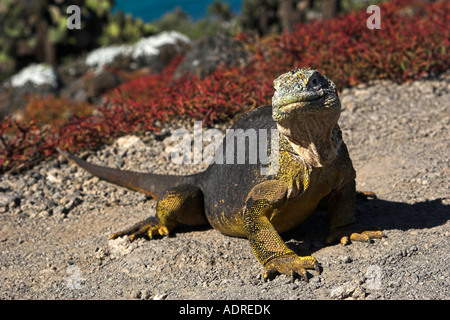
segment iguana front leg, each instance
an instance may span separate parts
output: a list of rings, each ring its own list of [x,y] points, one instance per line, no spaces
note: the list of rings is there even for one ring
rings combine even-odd
[[[355,203],[356,199],[355,182],[354,180],[345,185],[341,190],[333,192],[329,197],[327,205],[330,216],[330,233],[325,242],[329,244],[338,241],[345,245],[352,241],[369,242],[373,239],[377,239],[382,238],[382,231],[366,230],[369,229],[355,223]]]
[[[315,258],[310,256],[302,257],[298,256],[290,249],[286,245],[271,223],[268,217],[274,208],[286,200],[287,188],[283,182],[273,180],[262,183],[254,187],[250,193],[247,199],[244,215],[244,227],[247,233],[252,249],[260,263],[265,267],[264,280],[272,279],[279,274],[284,274],[290,276],[293,282],[296,273],[307,282],[308,278],[306,269],[314,269],[320,272],[320,268]]]

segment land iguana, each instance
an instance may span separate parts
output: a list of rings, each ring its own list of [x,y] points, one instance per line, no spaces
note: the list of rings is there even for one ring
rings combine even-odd
[[[195,225],[209,224],[214,228],[227,235],[248,238],[253,252],[265,269],[264,280],[272,279],[279,274],[286,274],[293,280],[297,273],[304,280],[308,280],[308,269],[314,269],[320,273],[321,265],[311,256],[299,256],[285,244],[279,234],[297,226],[312,214],[320,203],[326,205],[330,220],[330,232],[326,240],[327,244],[339,241],[344,244],[354,241],[370,242],[372,238],[382,238],[382,231],[367,230],[355,223],[355,206],[356,198],[355,179],[356,175],[338,124],[341,107],[335,84],[317,71],[307,68],[297,68],[274,79],[275,90],[271,105],[257,108],[247,113],[235,123],[233,128],[261,130],[277,129],[279,166],[275,173],[268,175],[261,174],[262,163],[226,164],[212,163],[205,171],[187,176],[165,175],[135,172],[97,166],[58,149],[58,152],[95,176],[115,184],[150,195],[157,199],[156,215],[136,224],[130,228],[110,235],[112,239],[127,235],[132,240],[138,237],[164,236],[172,232],[178,224]],[[270,149],[272,139],[267,139],[268,150],[277,152]],[[220,147],[226,146],[226,136]]]

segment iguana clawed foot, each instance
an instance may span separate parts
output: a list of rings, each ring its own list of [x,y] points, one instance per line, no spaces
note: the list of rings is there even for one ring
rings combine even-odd
[[[164,236],[169,234],[168,228],[160,223],[156,217],[153,217],[146,219],[125,230],[115,233],[110,236],[110,239],[115,239],[122,236],[128,235],[130,240],[132,241],[138,238],[145,237],[153,238],[155,236]]]
[[[382,231],[378,230],[363,230],[367,228],[365,228],[356,224],[352,224],[344,227],[336,228],[331,230],[330,234],[326,240],[326,244],[330,244],[337,241],[344,245],[348,244],[352,241],[366,242],[370,242],[374,239],[382,239],[383,235]]]
[[[381,231],[364,231],[360,233],[352,233],[349,237],[345,236],[340,239],[340,243],[344,245],[350,244],[351,241],[367,242],[371,242],[372,239],[378,239],[382,238],[383,235]]]
[[[290,277],[293,283],[295,279],[295,274],[299,274],[300,278],[308,282],[308,274],[306,269],[314,269],[320,274],[322,269],[316,259],[310,256],[304,256],[302,257],[294,254],[292,255],[278,257],[268,262],[265,266],[264,281],[271,280],[275,278],[279,274],[284,274]]]
[[[374,192],[370,191],[361,191],[357,190],[356,193],[356,197],[357,199],[361,199],[367,201],[369,199],[377,199],[377,195]]]

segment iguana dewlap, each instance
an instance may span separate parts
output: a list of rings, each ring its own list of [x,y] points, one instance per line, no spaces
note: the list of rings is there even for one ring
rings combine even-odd
[[[278,130],[278,170],[269,176],[261,174],[262,163],[251,164],[247,161],[243,164],[212,164],[203,172],[187,176],[162,175],[134,172],[97,166],[59,150],[64,155],[92,174],[107,181],[148,194],[158,199],[155,217],[148,218],[126,230],[113,234],[111,238],[129,235],[131,240],[143,236],[166,235],[174,230],[179,223],[190,225],[209,224],[224,234],[248,238],[254,253],[265,268],[264,279],[270,279],[280,273],[293,277],[298,274],[307,281],[307,269],[320,270],[317,262],[312,256],[300,257],[286,246],[279,234],[297,226],[313,213],[320,202],[326,204],[329,214],[331,228],[327,243],[338,241],[346,243],[350,240],[363,241],[381,237],[381,231],[365,231],[355,223],[355,172],[337,122],[340,115],[341,107],[335,84],[317,71],[306,68],[297,68],[280,76],[274,81],[275,91],[271,105],[257,108],[247,113],[234,124],[233,129]],[[267,148],[270,153],[271,137],[268,133]],[[226,147],[226,137],[219,148]]]

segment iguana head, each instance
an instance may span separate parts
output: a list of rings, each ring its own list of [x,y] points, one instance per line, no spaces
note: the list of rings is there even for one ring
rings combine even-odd
[[[307,167],[321,167],[326,163],[330,163],[336,156],[341,143],[337,122],[339,118],[341,107],[335,84],[317,71],[307,68],[297,68],[274,79],[275,92],[272,99],[272,116],[281,135],[287,138],[294,151],[302,160]]]
[[[291,120],[298,120],[312,115],[323,114],[329,114],[332,118],[339,117],[340,111],[340,102],[337,93],[335,84],[317,71],[307,68],[296,68],[284,74],[274,80],[274,84],[275,92],[272,99],[272,115],[275,121],[279,123]]]

